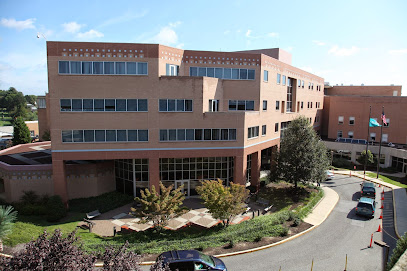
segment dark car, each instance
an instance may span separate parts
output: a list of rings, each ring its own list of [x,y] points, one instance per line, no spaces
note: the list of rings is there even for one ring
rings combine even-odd
[[[361,197],[367,197],[375,199],[376,195],[376,192],[374,184],[370,182],[365,182],[361,184]]]
[[[215,257],[204,254],[196,250],[175,250],[162,253],[157,259],[162,258],[163,264],[169,264],[169,268],[173,271],[177,270],[182,271],[209,270],[228,271],[223,261]]]

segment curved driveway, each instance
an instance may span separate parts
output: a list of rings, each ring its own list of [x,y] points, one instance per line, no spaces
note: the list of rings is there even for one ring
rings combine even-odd
[[[348,261],[346,270],[378,270],[382,270],[384,258],[384,249],[374,244],[372,248],[368,248],[371,236],[373,232],[373,240],[384,240],[390,245],[391,249],[395,247],[391,193],[386,190],[384,205],[384,218],[383,222],[385,232],[380,233],[376,232],[382,220],[379,220],[382,188],[376,188],[377,192],[376,201],[378,202],[375,217],[371,219],[366,219],[356,216],[354,209],[360,196],[359,194],[361,179],[347,176],[336,175],[332,181],[327,181],[325,185],[335,190],[339,195],[339,202],[325,222],[310,232],[286,243],[264,250],[252,253],[223,258],[229,271],[246,270],[273,270],[292,271],[299,271],[310,270],[313,259],[313,271],[328,271],[345,270],[346,254]]]

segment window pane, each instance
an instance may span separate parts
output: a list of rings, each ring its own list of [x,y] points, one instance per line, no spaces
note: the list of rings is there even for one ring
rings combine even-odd
[[[117,130],[117,141],[127,141],[127,130]]]
[[[195,140],[202,140],[202,129],[195,129]]]
[[[93,111],[93,99],[83,99],[83,111]]]
[[[81,62],[79,61],[72,61],[70,62],[71,68],[70,73],[73,74],[81,74]]]
[[[148,130],[138,130],[138,141],[148,141]]]
[[[92,74],[92,62],[82,62],[82,74]]]
[[[207,76],[210,77],[215,77],[215,69],[213,68],[207,68]]]
[[[177,106],[176,111],[183,111],[181,112],[185,111],[185,106],[184,104],[185,100],[177,100],[176,102]]]
[[[194,140],[194,129],[186,129],[186,140]]]
[[[95,130],[95,141],[98,142],[105,142],[105,130]]]
[[[84,141],[87,142],[94,142],[95,140],[95,131],[93,130],[84,130]]]
[[[184,141],[185,139],[185,129],[177,129],[177,140],[180,141]]]
[[[126,62],[127,68],[127,74],[137,74],[136,62]]]
[[[72,99],[72,111],[82,111],[82,99]]]
[[[232,79],[239,79],[239,69],[232,69]]]
[[[148,111],[147,99],[138,99],[138,111]]]
[[[204,129],[204,140],[211,140],[211,129]]]
[[[198,76],[198,68],[196,67],[190,67],[190,76]]]
[[[233,100],[229,100],[229,110],[233,110],[231,111],[237,110],[237,101]]]
[[[163,112],[167,111],[167,99],[160,99],[159,102],[159,111],[163,111]]]
[[[251,69],[249,69],[248,72],[248,79],[250,80],[254,80],[255,78],[255,70]]]
[[[106,130],[106,141],[115,142],[116,140],[116,130]]]
[[[277,84],[280,84],[281,80],[281,75],[279,74],[277,74]]]
[[[71,99],[61,99],[60,102],[61,107],[61,111],[71,111]]]
[[[116,111],[126,111],[126,99],[116,99]]]
[[[59,73],[62,74],[69,74],[69,61],[59,61]]]
[[[266,70],[264,70],[264,81],[267,82],[268,82],[268,71]]]
[[[137,66],[137,73],[140,75],[147,75],[148,73],[148,67],[147,63],[138,63]]]
[[[63,130],[62,133],[62,142],[72,142],[72,130]]]
[[[114,62],[104,62],[104,74],[114,74]]]
[[[239,79],[246,80],[247,80],[247,75],[248,77],[247,70],[248,69],[240,69],[240,74]]]
[[[236,140],[236,129],[229,129],[229,140]]]
[[[245,110],[246,105],[246,101],[242,100],[244,101],[238,101],[237,110]]]
[[[220,79],[223,78],[223,68],[215,68],[215,77]]]
[[[160,141],[167,141],[168,139],[168,130],[164,129],[163,129],[161,130],[160,131]]]
[[[185,111],[190,112],[192,112],[192,100],[185,100]]]
[[[94,111],[104,111],[104,99],[95,99],[94,102]]]
[[[105,99],[105,111],[115,111],[115,100],[113,99]]]
[[[218,129],[212,129],[212,140],[219,140],[220,138],[220,130]]]
[[[228,129],[221,129],[221,140],[228,140],[229,136],[228,138],[229,132],[228,134]]]
[[[254,101],[246,101],[246,110],[254,110]]]
[[[206,68],[204,67],[199,67],[198,70],[198,76],[206,76]]]
[[[168,137],[170,141],[175,141],[176,139],[176,130],[174,129],[169,129],[168,132]]]
[[[137,130],[128,130],[128,141],[138,141]]]
[[[103,62],[93,62],[93,74],[103,74]]]
[[[127,102],[127,111],[137,111],[137,99],[128,99]]]
[[[76,142],[83,142],[83,130],[73,130],[73,141]]]
[[[169,99],[168,102],[168,111],[175,111],[175,99]]]
[[[232,72],[230,68],[225,68],[224,71],[223,78],[226,79],[231,79],[232,77]]]
[[[125,74],[125,62],[117,62],[115,63],[116,67],[115,73],[118,74]]]

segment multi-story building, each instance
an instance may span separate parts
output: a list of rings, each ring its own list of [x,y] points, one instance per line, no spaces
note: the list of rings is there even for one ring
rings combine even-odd
[[[234,52],[191,51],[155,44],[99,43],[77,42],[47,42],[49,93],[38,100],[41,137],[48,129],[52,139],[52,179],[55,193],[61,195],[64,200],[80,196],[74,190],[80,189],[78,185],[73,188],[74,176],[67,171],[67,164],[87,162],[93,164],[103,161],[103,168],[115,174],[110,178],[82,178],[81,196],[92,196],[113,190],[136,195],[141,188],[157,186],[160,180],[165,184],[184,185],[185,192],[188,196],[196,194],[195,188],[200,180],[220,178],[227,184],[232,181],[236,183],[258,185],[260,167],[269,163],[272,152],[279,145],[281,134],[291,120],[301,115],[307,117],[316,130],[320,130],[324,93],[324,82],[322,78],[292,66],[290,54],[280,49],[270,49]]]

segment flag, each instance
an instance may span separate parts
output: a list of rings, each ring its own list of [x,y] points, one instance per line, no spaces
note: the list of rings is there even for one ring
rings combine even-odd
[[[386,118],[384,113],[383,111],[381,118],[383,122],[384,126],[387,126],[387,123]]]
[[[372,118],[370,118],[369,127],[377,127],[382,126],[377,122],[378,121]]]

